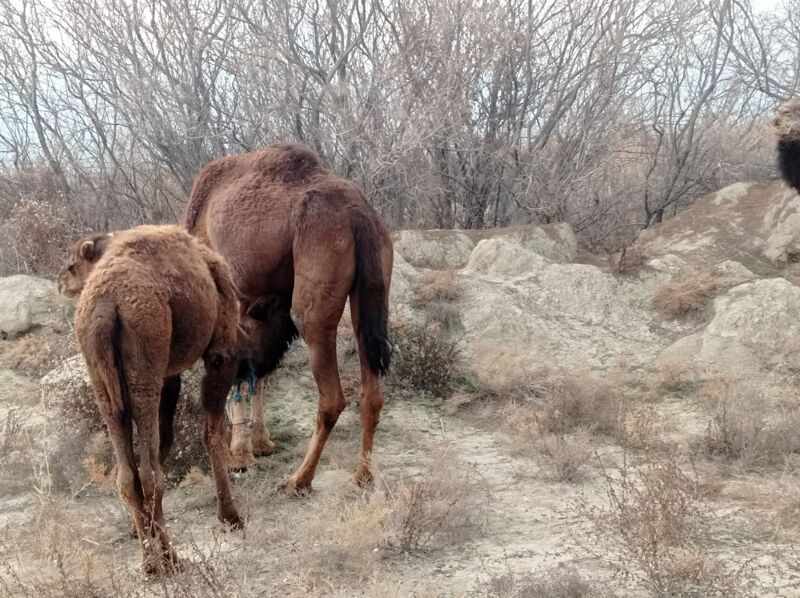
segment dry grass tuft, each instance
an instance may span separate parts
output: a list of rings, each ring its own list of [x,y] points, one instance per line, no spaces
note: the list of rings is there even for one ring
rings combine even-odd
[[[565,565],[537,574],[526,576],[516,576],[510,571],[503,574],[491,577],[480,589],[482,594],[488,598],[611,598],[612,593],[596,584],[589,581],[574,567]]]
[[[468,507],[472,486],[461,463],[452,449],[445,447],[420,476],[411,482],[402,484],[393,494],[393,522],[389,543],[404,551],[421,549],[430,547],[442,539],[451,539],[458,536],[469,524]]]
[[[413,307],[422,308],[432,303],[449,302],[455,301],[459,297],[460,293],[456,271],[453,269],[445,270],[428,270],[424,271],[420,285],[414,291],[414,296],[412,302]]]
[[[603,509],[582,505],[580,509],[593,525],[593,535],[608,546],[606,555],[620,576],[637,580],[654,596],[735,596],[745,594],[746,590],[740,570],[734,570],[710,559],[698,546],[706,532],[701,522],[705,520],[699,482],[694,469],[681,464],[679,455],[673,452],[655,460],[647,460],[642,466],[634,467],[625,459],[619,471],[613,474],[605,471],[607,508]]]
[[[645,266],[650,259],[650,256],[638,247],[631,246],[623,249],[620,253],[615,265],[615,270],[618,274],[629,275],[635,275]]]
[[[360,494],[354,498],[345,496],[331,497],[314,503],[309,517],[294,526],[293,535],[307,539],[308,545],[303,548],[303,557],[294,564],[292,574],[296,584],[306,589],[331,588],[341,583],[360,584],[375,580],[384,559],[397,552],[410,552],[440,547],[458,541],[469,527],[470,520],[472,484],[452,450],[445,446],[427,467],[412,480],[395,485],[382,478],[384,490]]]
[[[670,280],[659,285],[655,292],[653,299],[653,305],[659,312],[668,317],[675,318],[681,318],[698,311],[704,307],[709,299],[713,298],[726,284],[722,277],[708,272],[693,269],[684,273],[676,280]]]
[[[787,388],[772,387],[757,381],[718,378],[708,383],[701,393],[701,401],[711,417],[705,436],[704,446],[710,454],[724,457],[746,470],[756,470],[766,467],[786,464],[794,454],[800,452],[800,410],[793,391]]]
[[[698,367],[693,365],[674,361],[666,361],[659,364],[652,376],[648,379],[647,384],[650,391],[656,395],[656,398],[660,398],[664,395],[672,395],[685,396],[690,395],[698,389],[698,384],[696,381],[698,377]]]
[[[579,432],[568,436],[561,434],[551,434],[543,436],[534,442],[537,454],[536,459],[543,478],[550,481],[577,483],[583,479],[585,466],[593,456],[593,449],[587,433]]]
[[[40,377],[58,366],[71,356],[75,355],[78,351],[72,329],[68,333],[48,327],[41,327],[7,344],[0,355],[0,367],[16,370],[24,375],[36,378]]]
[[[461,351],[458,341],[451,338],[442,325],[428,320],[421,324],[406,322],[399,325],[394,331],[395,352],[392,373],[392,379],[397,386],[418,390],[423,390],[439,397],[445,398],[451,394],[461,365]]]

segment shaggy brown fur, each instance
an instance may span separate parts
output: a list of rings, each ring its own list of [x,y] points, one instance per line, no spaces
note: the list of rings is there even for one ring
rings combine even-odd
[[[279,144],[257,152],[222,158],[207,165],[196,179],[186,211],[185,223],[189,231],[205,241],[229,262],[246,318],[247,328],[261,342],[253,361],[259,378],[275,368],[291,341],[300,333],[308,347],[311,365],[319,391],[319,403],[315,429],[303,463],[284,485],[289,492],[309,490],[324,444],[345,405],[336,358],[336,329],[349,296],[352,321],[358,337],[362,380],[361,415],[363,429],[362,448],[355,480],[362,484],[371,481],[370,458],[383,400],[378,378],[389,366],[390,346],[387,337],[388,294],[392,267],[392,242],[380,218],[356,186],[326,170],[312,150],[297,144]]]
[[[778,166],[781,176],[787,184],[800,191],[800,98],[795,98],[786,102],[779,107],[774,123],[778,137]]]
[[[69,296],[80,295],[75,324],[78,342],[86,362],[98,406],[109,432],[117,462],[117,481],[122,500],[131,510],[143,553],[143,566],[148,573],[169,572],[181,568],[168,536],[162,510],[164,487],[163,466],[173,441],[173,418],[180,388],[180,373],[203,357],[206,369],[201,398],[206,414],[204,438],[216,481],[219,519],[238,528],[242,523],[231,497],[224,454],[225,400],[238,365],[237,347],[238,307],[229,269],[219,256],[177,226],[143,226],[111,235],[93,235],[78,242],[72,250],[68,266],[59,277],[59,290]],[[137,466],[132,439],[134,421],[137,429],[139,453]]]

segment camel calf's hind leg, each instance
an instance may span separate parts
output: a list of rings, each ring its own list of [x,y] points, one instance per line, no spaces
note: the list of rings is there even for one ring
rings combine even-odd
[[[205,413],[204,442],[211,463],[216,485],[218,518],[236,529],[243,528],[243,522],[236,509],[231,493],[227,470],[225,444],[225,408],[227,395],[235,375],[237,363],[230,360],[223,360],[213,355],[206,355],[205,362],[206,373],[202,383],[202,403]]]

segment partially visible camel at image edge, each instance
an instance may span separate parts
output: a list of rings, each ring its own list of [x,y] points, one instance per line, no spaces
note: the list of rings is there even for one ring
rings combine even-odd
[[[360,404],[362,443],[355,479],[360,486],[372,481],[371,460],[374,436],[384,401],[378,378],[390,365],[391,349],[387,335],[388,299],[393,257],[391,237],[379,217],[357,186],[327,170],[313,151],[303,145],[283,143],[250,153],[219,158],[203,168],[195,181],[183,220],[188,230],[222,255],[230,266],[241,304],[243,325],[259,344],[251,362],[259,379],[275,369],[291,343],[299,334],[307,344],[310,364],[319,393],[318,411],[312,436],[303,463],[283,485],[287,493],[309,491],[326,440],[345,406],[337,362],[336,345],[337,327],[349,296],[352,324],[358,340],[362,389]]]
[[[778,152],[778,166],[781,177],[790,186],[800,192],[800,96],[790,100],[779,106],[776,117],[773,122],[778,136],[777,148]]]
[[[229,270],[222,258],[177,226],[142,226],[111,234],[95,234],[78,241],[72,249],[66,269],[58,277],[59,292],[67,296],[79,296],[75,320],[77,340],[86,363],[96,401],[110,437],[117,463],[117,484],[122,501],[129,507],[143,553],[143,567],[146,573],[169,573],[183,569],[166,531],[162,508],[164,489],[163,467],[173,442],[173,420],[180,390],[180,374],[202,358],[206,367],[201,400],[206,415],[204,439],[215,477],[219,520],[237,528],[243,525],[232,499],[225,458],[225,401],[238,366],[238,305]],[[132,423],[136,424],[138,443],[138,467],[134,452]]]

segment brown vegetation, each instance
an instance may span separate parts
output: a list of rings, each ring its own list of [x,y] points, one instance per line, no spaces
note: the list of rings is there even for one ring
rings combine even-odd
[[[660,284],[656,290],[653,299],[653,306],[664,315],[673,318],[680,318],[696,312],[703,308],[709,300],[725,287],[725,281],[716,274],[695,269],[681,274],[677,280],[671,280]]]
[[[766,467],[787,465],[792,455],[800,452],[800,407],[797,403],[795,394],[758,381],[718,378],[709,382],[700,394],[701,401],[711,418],[705,435],[705,448],[710,454],[720,456],[734,463],[743,470],[758,470]]]

